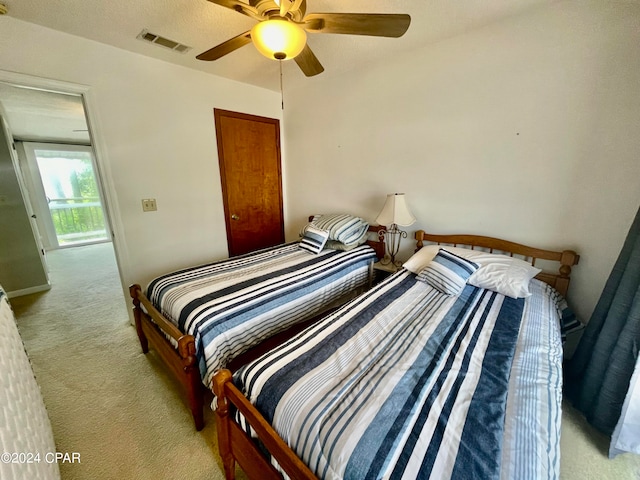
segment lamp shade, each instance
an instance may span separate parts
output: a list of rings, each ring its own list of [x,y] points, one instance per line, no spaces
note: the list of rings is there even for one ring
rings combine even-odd
[[[405,195],[402,193],[395,193],[393,194],[388,194],[387,198],[382,210],[375,220],[379,223],[378,224],[387,226],[393,224],[404,226],[410,226],[417,220],[409,210],[406,201]]]
[[[294,23],[286,20],[278,19],[270,19],[256,24],[251,31],[251,38],[255,46],[260,53],[269,58],[281,60],[291,59],[298,55],[304,48],[306,44],[306,34],[304,30]]]

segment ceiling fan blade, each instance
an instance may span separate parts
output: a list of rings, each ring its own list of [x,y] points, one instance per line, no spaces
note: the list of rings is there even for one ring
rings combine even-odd
[[[245,15],[249,16],[258,20],[262,20],[262,18],[257,10],[253,7],[249,5],[238,0],[207,0],[210,2],[233,10]]]
[[[294,59],[297,64],[304,74],[308,77],[314,76],[319,74],[323,72],[324,68],[319,61],[315,55],[307,44],[299,55],[297,55]]]
[[[302,26],[305,30],[315,33],[350,34],[389,37],[400,37],[406,32],[410,24],[411,19],[409,15],[405,14],[375,14],[343,13],[313,13],[304,17]]]
[[[227,54],[232,52],[245,45],[252,42],[251,41],[250,31],[247,31],[212,48],[202,53],[196,57],[198,60],[211,61],[216,60]]]

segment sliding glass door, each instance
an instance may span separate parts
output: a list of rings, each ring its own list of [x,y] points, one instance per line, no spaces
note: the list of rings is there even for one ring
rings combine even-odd
[[[68,145],[25,143],[25,150],[27,154],[32,180],[40,206],[40,214],[47,217],[40,219],[46,233],[46,242],[50,248],[72,246],[109,240],[99,189],[95,173],[91,147]]]

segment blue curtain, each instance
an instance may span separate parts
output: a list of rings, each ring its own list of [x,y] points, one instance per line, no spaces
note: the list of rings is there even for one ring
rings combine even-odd
[[[640,209],[632,225],[623,247],[574,355],[566,369],[565,393],[577,409],[583,412],[590,423],[602,432],[611,435],[620,419],[623,405],[629,389],[640,346]],[[635,401],[640,401],[636,396]]]

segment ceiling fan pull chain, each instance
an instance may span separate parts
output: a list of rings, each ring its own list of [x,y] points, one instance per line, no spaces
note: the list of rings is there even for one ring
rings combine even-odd
[[[280,80],[281,100],[281,107],[283,111],[284,109],[284,103],[283,84],[283,80],[282,65],[282,61],[281,59],[277,61],[279,61],[280,75]]]

